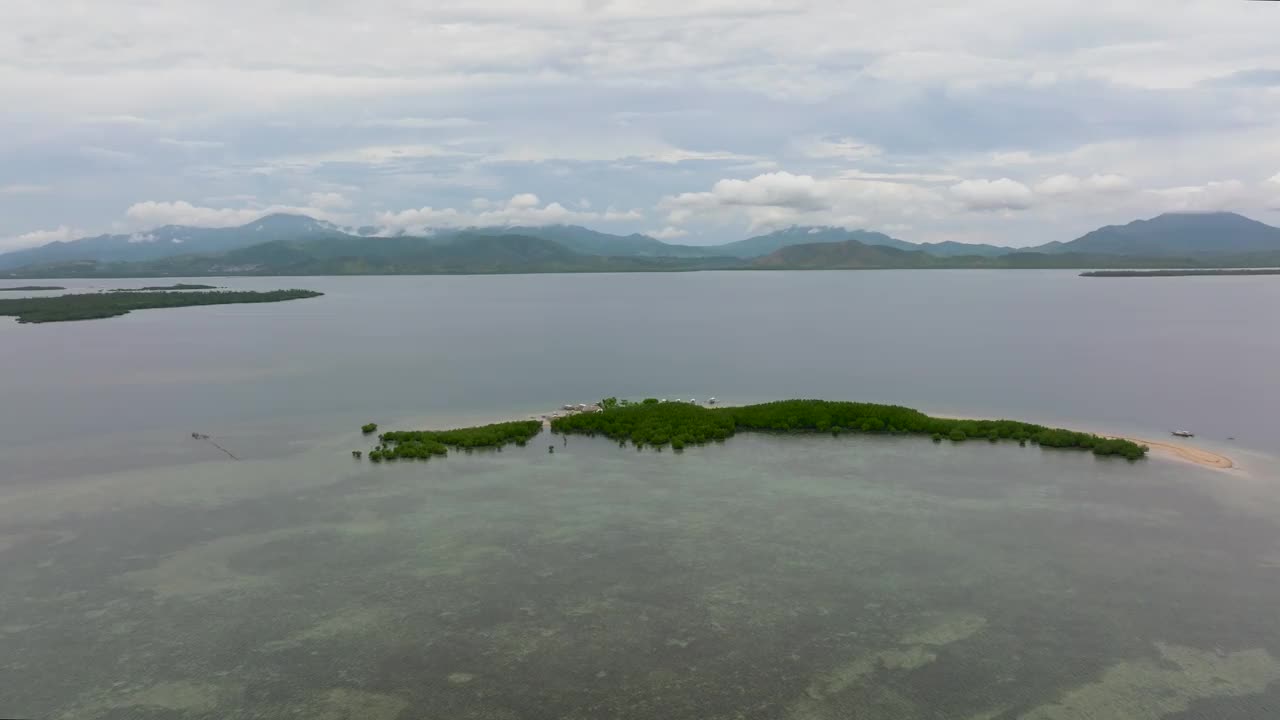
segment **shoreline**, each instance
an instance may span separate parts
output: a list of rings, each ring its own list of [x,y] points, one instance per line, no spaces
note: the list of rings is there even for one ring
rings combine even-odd
[[[1155,441],[1139,437],[1086,430],[1103,437],[1126,440],[1148,446],[1151,456],[1163,459],[1184,462],[1215,470],[1239,470],[1240,466],[1231,458],[1225,455],[1199,447],[1167,441]],[[929,412],[932,416],[956,420],[975,419],[993,420],[998,418],[981,418]]]
[[[1228,456],[1202,448],[1164,441],[1154,441],[1147,439],[1125,436],[1112,436],[1147,446],[1153,454],[1157,453],[1163,458],[1192,463],[1209,469],[1225,470],[1238,469],[1238,465]]]
[[[1201,447],[1168,441],[1152,440],[1140,437],[1087,429],[1083,432],[1089,432],[1103,438],[1123,440],[1147,446],[1149,450],[1148,456],[1159,459],[1193,464],[1204,468],[1221,471],[1242,470],[1232,457]],[[541,422],[543,431],[550,431],[553,420],[581,413],[600,412],[601,408],[598,403],[567,404],[558,409],[547,412],[526,414],[525,419]],[[954,420],[980,420],[993,421],[1002,418],[994,418],[927,412],[929,416]],[[713,405],[706,403],[696,403],[700,406],[709,408],[720,407],[737,407],[740,403],[720,401]],[[495,419],[490,422],[509,422],[510,420]]]

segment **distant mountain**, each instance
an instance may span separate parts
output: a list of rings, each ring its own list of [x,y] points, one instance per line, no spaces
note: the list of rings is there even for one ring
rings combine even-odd
[[[717,254],[743,258],[764,256],[786,247],[819,243],[837,243],[853,240],[868,245],[891,247],[903,250],[911,250],[920,249],[917,245],[894,238],[882,233],[862,230],[848,230],[843,228],[794,226],[786,229],[713,247]]]
[[[941,259],[919,250],[906,250],[888,246],[867,244],[853,238],[842,242],[820,242],[783,247],[767,255],[750,260],[749,266],[756,269],[851,269],[932,267],[945,264]]]
[[[916,245],[876,232],[835,228],[795,227],[720,246],[671,245],[645,235],[613,235],[575,226],[480,228],[444,231],[428,236],[374,237],[368,227],[349,233],[329,223],[297,215],[271,215],[239,228],[212,229],[171,226],[133,235],[106,235],[0,255],[0,275],[14,278],[257,275],[509,273],[661,271],[713,269],[996,268],[1182,268],[1280,266],[1280,229],[1230,213],[1169,215],[1097,230],[1076,240],[1024,249],[952,242]]]
[[[1190,268],[1273,266],[1280,261],[1280,253],[1209,255],[1196,257],[1158,256],[1136,256],[1075,252],[1053,253],[1022,251],[986,256],[971,254],[943,257],[918,250],[908,251],[890,247],[869,245],[852,240],[839,243],[819,243],[786,247],[765,256],[748,260],[746,268],[768,270],[876,269],[923,269],[934,268],[979,269]]]
[[[299,215],[277,214],[267,216],[243,226],[228,228],[201,228],[173,225],[165,226],[148,231],[129,234],[103,235],[70,241],[51,243],[40,247],[16,251],[0,255],[0,270],[36,265],[90,260],[104,263],[145,261],[180,255],[221,253],[238,248],[284,238],[293,239],[341,234],[340,229],[330,223]]]
[[[1015,248],[985,244],[965,243],[950,241],[935,243],[925,243],[914,245],[914,248],[939,257],[951,257],[970,256],[995,257],[1020,251]]]
[[[569,225],[553,225],[532,227],[521,226],[488,228],[469,228],[464,233],[491,235],[516,235],[546,239],[560,244],[577,253],[588,255],[625,257],[673,257],[700,258],[726,254],[718,247],[677,245],[665,243],[648,235],[634,234],[623,236],[599,232],[584,227]]]
[[[1169,213],[1147,220],[1140,220],[1119,226],[1106,226],[1069,242],[1047,244],[1030,250],[1051,253],[1071,252],[1116,255],[1165,257],[1280,252],[1280,229],[1234,213],[1218,212],[1214,213]]]
[[[277,240],[213,255],[185,255],[140,262],[109,262],[79,261],[30,267],[6,274],[15,277],[178,277],[240,275],[455,274],[574,272],[623,272],[722,269],[733,266],[737,260],[725,258],[628,257],[579,254],[555,241],[522,235],[461,232],[445,236],[415,237],[362,237],[340,234],[305,240]]]

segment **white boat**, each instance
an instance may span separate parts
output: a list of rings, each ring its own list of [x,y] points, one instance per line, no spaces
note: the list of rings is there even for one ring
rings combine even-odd
[[[1189,438],[1194,437],[1194,433],[1190,431],[1182,430],[1172,431],[1171,434],[1178,437]]]

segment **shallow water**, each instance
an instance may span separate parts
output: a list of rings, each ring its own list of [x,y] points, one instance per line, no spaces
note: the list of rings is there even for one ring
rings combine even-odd
[[[295,713],[318,717],[587,718],[897,718],[1265,718],[1280,710],[1280,568],[1276,499],[1262,483],[1169,462],[1128,463],[1007,444],[936,445],[923,439],[746,436],[682,453],[625,450],[608,441],[572,438],[550,455],[541,445],[381,467],[337,461],[331,448],[275,460],[223,462],[89,478],[7,499],[0,516],[7,542],[0,642],[6,714],[34,717],[272,717]]]
[[[1280,712],[1280,492],[1276,492],[1280,342],[1264,320],[1280,298],[1273,279],[1082,280],[1071,273],[873,272],[454,278],[258,278],[215,281],[235,288],[315,287],[328,295],[303,302],[142,312],[101,322],[0,327],[0,716],[71,718],[792,718],[1130,719],[1273,718]],[[516,417],[606,395],[717,396],[730,403],[804,396],[896,402],[942,413],[1000,416],[1151,436],[1185,425],[1244,466],[1226,473],[1155,459],[1134,464],[1011,444],[935,444],[920,438],[745,435],[682,453],[626,450],[604,440],[541,438],[526,448],[377,467],[352,461],[360,423],[437,427]],[[190,432],[206,432],[245,460],[235,462]],[[151,281],[70,282],[68,287],[151,285]]]

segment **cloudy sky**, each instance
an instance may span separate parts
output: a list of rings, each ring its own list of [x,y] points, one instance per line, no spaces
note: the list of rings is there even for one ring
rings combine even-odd
[[[1071,238],[1095,226],[1176,210],[1234,210],[1280,224],[1280,3],[1233,0],[1112,0],[1106,3],[981,0],[944,4],[907,0],[343,0],[0,0],[0,246],[3,250],[104,231],[130,231],[170,223],[228,227],[280,209],[393,231],[472,225],[575,223],[613,232],[642,232],[695,245],[719,242],[798,223],[877,229],[917,242],[952,240],[1024,245]]]

